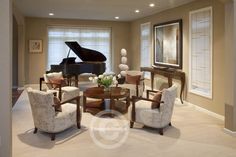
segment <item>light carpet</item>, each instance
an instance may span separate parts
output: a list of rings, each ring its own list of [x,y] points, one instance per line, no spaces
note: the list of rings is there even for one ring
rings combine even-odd
[[[75,127],[57,135],[55,141],[51,141],[48,134],[39,132],[37,134],[33,134],[33,129],[34,127],[27,93],[24,91],[18,100],[12,112],[12,123],[13,157],[83,157],[141,157],[145,156],[148,157],[205,157],[236,157],[236,138],[224,133],[223,130],[223,121],[219,120],[199,111],[195,110],[194,107],[186,105],[175,105],[172,121],[173,126],[168,128],[164,132],[164,136],[160,136],[156,129],[144,128],[136,124],[133,129],[129,129],[129,134],[124,144],[117,148],[113,149],[104,149],[95,144],[92,139],[89,132],[89,125],[93,116],[88,113],[83,113],[82,118],[82,129],[79,130]]]

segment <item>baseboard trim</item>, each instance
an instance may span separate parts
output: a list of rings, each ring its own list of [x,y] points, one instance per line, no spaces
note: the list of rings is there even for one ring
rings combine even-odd
[[[184,101],[184,104],[186,104],[190,106],[192,106],[197,110],[207,114],[213,117],[223,121],[225,120],[225,117],[214,112],[208,110],[199,106],[186,101]]]
[[[230,135],[236,137],[236,131],[232,131],[226,128],[223,129],[225,133]]]

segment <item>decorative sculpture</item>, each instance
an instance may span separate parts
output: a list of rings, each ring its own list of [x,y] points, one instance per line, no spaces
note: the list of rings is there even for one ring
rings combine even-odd
[[[127,64],[127,56],[126,58],[127,53],[126,49],[122,48],[124,49],[121,49],[121,64],[119,64],[119,69],[120,67],[121,73],[120,71],[121,76],[125,76],[126,75],[126,71],[129,70],[129,66]]]

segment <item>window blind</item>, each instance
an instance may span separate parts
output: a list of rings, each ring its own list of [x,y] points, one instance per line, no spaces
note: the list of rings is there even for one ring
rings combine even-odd
[[[105,55],[107,59],[106,64],[106,71],[110,71],[112,69],[111,60],[111,29],[109,28],[98,28],[76,27],[49,27],[48,30],[48,49],[47,64],[47,68],[49,69],[51,64],[59,64],[62,60],[62,59],[67,57],[67,54],[69,50],[69,48],[65,43],[65,41],[77,41],[82,47],[99,51]],[[76,57],[76,61],[79,62],[81,61],[76,55],[75,53],[71,52],[69,57]]]
[[[212,9],[213,8],[210,7],[195,11],[194,11],[190,13],[190,41],[191,39],[190,54],[191,52],[190,59],[190,92],[204,96],[210,98],[212,97]]]
[[[140,32],[141,39],[140,42],[141,42],[140,45],[141,45],[140,50],[140,63],[141,67],[147,67],[151,66],[151,26],[150,22],[142,24],[141,23]],[[144,77],[150,79],[150,73],[145,73]]]

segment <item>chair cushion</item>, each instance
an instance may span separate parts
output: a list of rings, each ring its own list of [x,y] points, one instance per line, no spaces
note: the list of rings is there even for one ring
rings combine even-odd
[[[160,103],[162,95],[162,93],[163,92],[159,91],[154,95],[153,100],[157,102],[152,102],[152,106],[151,107],[152,109],[156,109],[160,107]]]
[[[152,124],[156,123],[155,124],[159,122],[160,122],[161,116],[160,111],[156,109],[152,110],[151,107],[151,102],[149,101],[141,100],[137,102],[136,102],[135,106],[136,116],[135,114],[136,120],[136,122],[142,123],[148,126],[153,126],[151,127],[156,126]]]
[[[55,117],[55,122],[53,130],[50,132],[58,133],[56,132],[60,132],[76,124],[76,117],[77,113],[76,115],[77,106],[75,104],[69,103],[65,103],[67,104],[63,104],[62,107],[63,112],[58,112]]]
[[[138,82],[139,84],[141,77],[141,75],[134,75],[134,76],[127,74],[126,77],[126,83],[131,84],[136,84]]]
[[[61,88],[62,90],[62,101],[65,101],[78,96],[80,95],[80,89],[76,87],[69,86],[66,86]]]
[[[57,84],[61,84],[61,86],[65,86],[66,84],[66,83],[63,77],[62,72],[52,72],[54,73],[50,73],[46,74],[46,78],[48,78],[44,80],[48,80],[50,84],[51,82],[53,84],[52,87],[54,88],[58,88],[59,85],[55,85]]]

